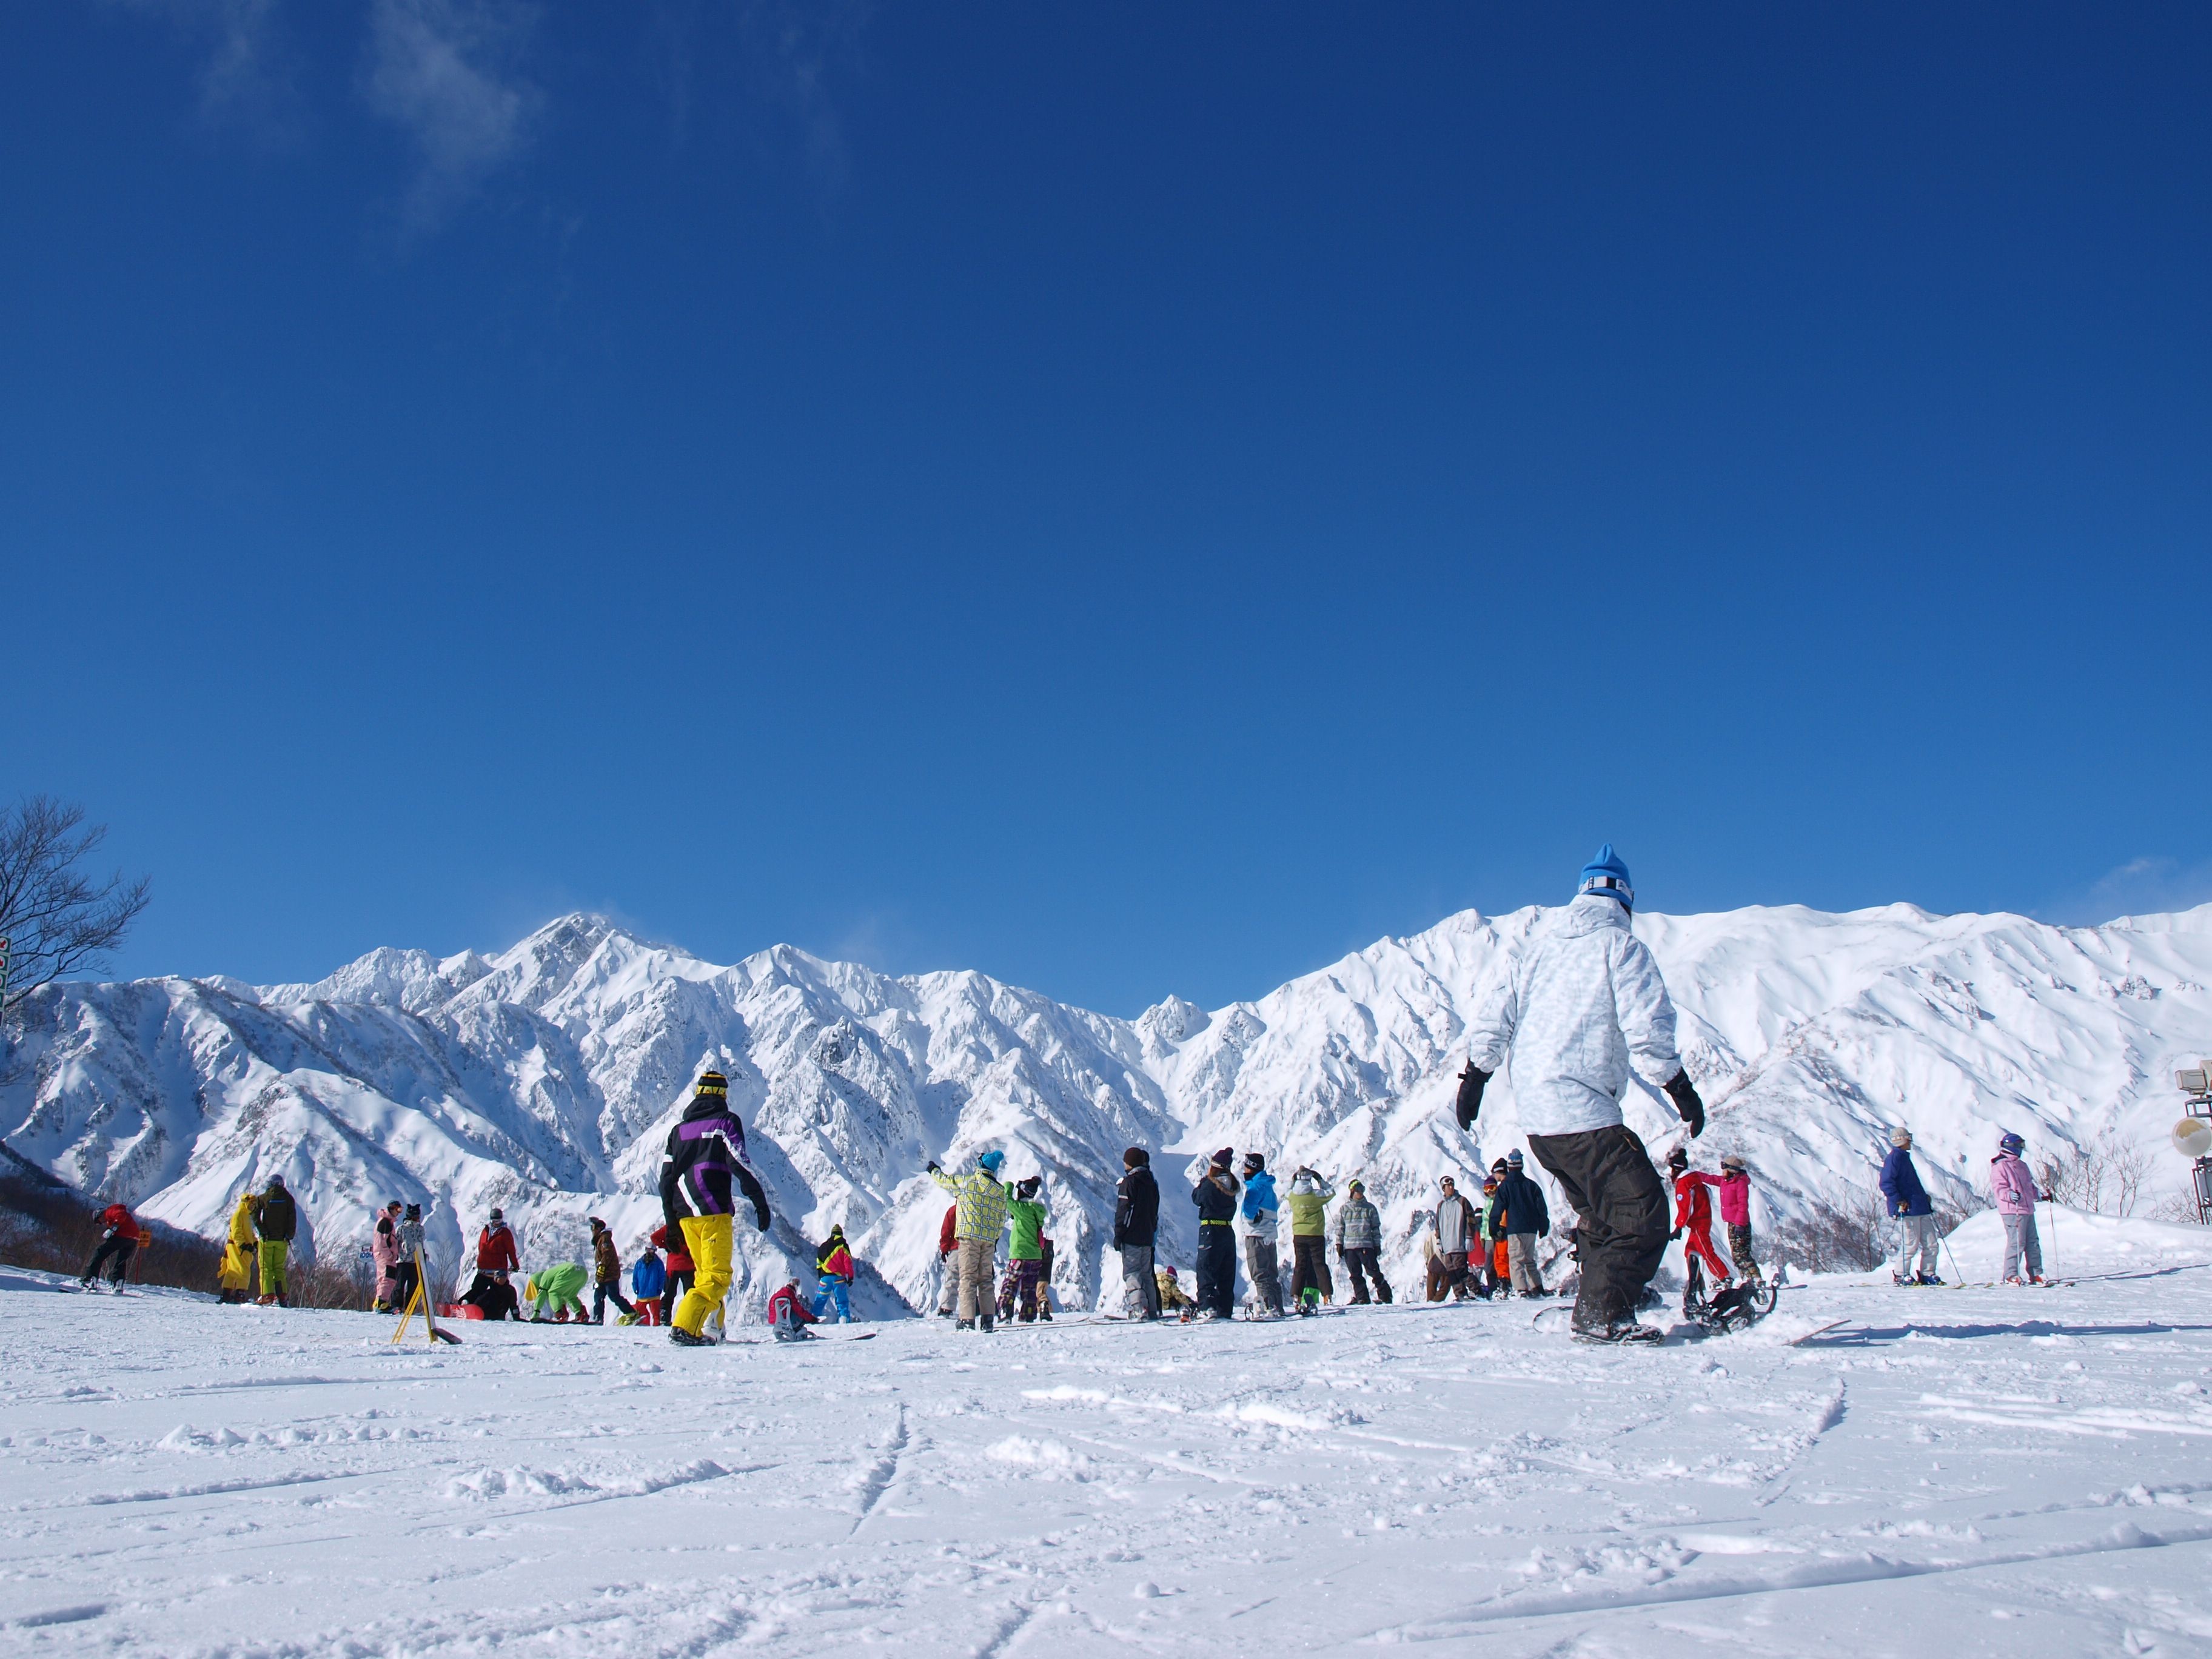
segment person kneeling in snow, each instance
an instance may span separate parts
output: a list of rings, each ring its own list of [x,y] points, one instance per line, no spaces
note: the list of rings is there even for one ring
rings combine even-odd
[[[575,1263],[559,1263],[542,1269],[532,1275],[526,1285],[525,1299],[535,1305],[532,1322],[568,1322],[572,1316],[579,1322],[588,1322],[580,1295],[587,1278],[585,1268]]]
[[[1583,871],[1575,900],[1517,953],[1474,1024],[1456,1115],[1462,1130],[1473,1126],[1487,1079],[1511,1060],[1521,1123],[1532,1154],[1560,1186],[1580,1219],[1581,1281],[1572,1319],[1573,1335],[1587,1341],[1661,1341],[1662,1332],[1638,1324],[1634,1314],[1668,1243],[1668,1196],[1642,1141],[1625,1123],[1620,1103],[1633,1072],[1665,1091],[1693,1138],[1703,1132],[1705,1111],[1675,1048],[1675,1013],[1652,954],[1630,929],[1634,896],[1626,867],[1607,843]]]
[[[796,1284],[793,1280],[772,1294],[768,1304],[768,1322],[776,1341],[787,1341],[811,1339],[812,1334],[805,1328],[817,1322],[817,1316],[804,1304]]]

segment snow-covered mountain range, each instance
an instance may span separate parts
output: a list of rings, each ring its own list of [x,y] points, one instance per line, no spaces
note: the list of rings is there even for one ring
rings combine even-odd
[[[1497,918],[1464,912],[1415,937],[1387,939],[1255,1000],[1208,1012],[1172,996],[1130,1022],[1073,1008],[969,971],[894,976],[780,946],[720,967],[582,914],[557,920],[495,958],[379,949],[316,984],[255,987],[223,977],[50,986],[24,1005],[0,1064],[0,1139],[19,1158],[172,1224],[219,1237],[239,1192],[279,1171],[307,1202],[316,1251],[353,1250],[386,1198],[423,1202],[433,1247],[451,1260],[493,1203],[520,1222],[526,1263],[583,1256],[586,1213],[605,1216],[629,1251],[659,1219],[654,1183],[663,1138],[707,1060],[726,1072],[778,1220],[766,1237],[741,1223],[740,1308],[811,1261],[811,1241],[840,1220],[876,1274],[861,1285],[861,1310],[880,1315],[931,1294],[944,1198],[921,1170],[1004,1146],[1009,1174],[1044,1176],[1063,1299],[1086,1304],[1108,1283],[1112,1191],[1127,1145],[1151,1147],[1164,1188],[1162,1257],[1188,1262],[1195,1240],[1185,1166],[1221,1145],[1364,1181],[1383,1211],[1400,1279],[1443,1172],[1474,1173],[1520,1142],[1510,1072],[1493,1084],[1474,1133],[1462,1134],[1449,1111],[1466,1026],[1508,952],[1553,913],[1534,906]],[[1930,1186],[1959,1197],[1980,1179],[2000,1127],[2059,1151],[2111,1132],[2158,1144],[2162,1185],[2183,1174],[2164,1139],[2179,1104],[2170,1073],[2212,1048],[2212,908],[2067,929],[2004,915],[1938,916],[1904,905],[1835,915],[1793,907],[1636,920],[1679,1005],[1684,1055],[1712,1111],[1699,1162],[1739,1150],[1753,1162],[1766,1221],[1869,1181],[1894,1123],[1911,1125]],[[1656,1152],[1681,1129],[1660,1095],[1642,1091],[1630,1118]]]

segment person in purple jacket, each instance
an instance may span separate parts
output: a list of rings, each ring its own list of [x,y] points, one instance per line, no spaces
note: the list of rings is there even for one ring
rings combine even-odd
[[[2020,1135],[2008,1131],[2000,1137],[1998,1155],[1991,1160],[1990,1188],[2005,1231],[2006,1246],[2002,1277],[2006,1284],[2021,1285],[2021,1270],[2024,1256],[2027,1284],[2042,1284],[2042,1263],[2035,1209],[2041,1196],[2021,1155],[2025,1143]]]

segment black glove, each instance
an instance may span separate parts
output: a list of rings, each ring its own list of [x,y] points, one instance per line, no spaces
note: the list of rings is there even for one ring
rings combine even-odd
[[[933,1175],[940,1172],[940,1166],[933,1160],[927,1163],[926,1171]]]
[[[1704,1105],[1685,1069],[1665,1085],[1665,1090],[1682,1121],[1689,1126],[1690,1137],[1693,1139],[1701,1135],[1705,1126],[1705,1115]]]
[[[755,1212],[758,1229],[763,1232],[769,1231],[770,1224],[770,1213],[765,1203],[757,1202],[755,1206]]]
[[[1671,1241],[1679,1241],[1682,1237],[1683,1230],[1679,1227],[1674,1230],[1670,1236]]]
[[[1456,1115],[1459,1127],[1463,1130],[1470,1128],[1476,1121],[1484,1089],[1492,1073],[1478,1069],[1471,1061],[1460,1075],[1461,1085],[1457,1097]]]

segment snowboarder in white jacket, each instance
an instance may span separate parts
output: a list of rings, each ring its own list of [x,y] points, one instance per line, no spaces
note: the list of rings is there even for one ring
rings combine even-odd
[[[1620,1103],[1633,1072],[1665,1091],[1693,1137],[1703,1132],[1705,1109],[1675,1048],[1675,1014],[1655,960],[1630,929],[1634,896],[1626,867],[1607,843],[1583,871],[1576,899],[1516,956],[1472,1026],[1468,1066],[1462,1073],[1457,1116],[1463,1129],[1474,1122],[1486,1082],[1510,1060],[1522,1128],[1538,1162],[1558,1181],[1578,1216],[1581,1284],[1572,1318],[1575,1335],[1594,1341],[1656,1340],[1662,1334],[1637,1323],[1633,1316],[1668,1242],[1666,1192],[1639,1137],[1625,1125]]]

